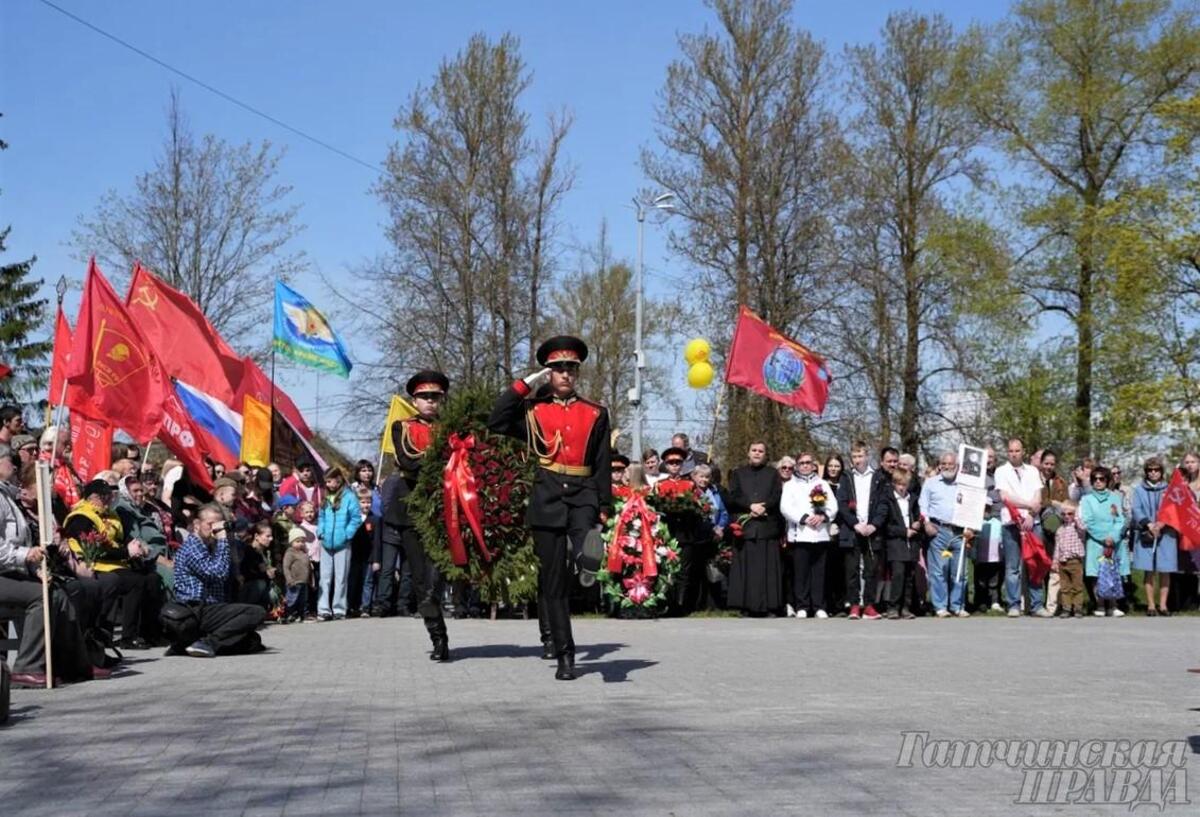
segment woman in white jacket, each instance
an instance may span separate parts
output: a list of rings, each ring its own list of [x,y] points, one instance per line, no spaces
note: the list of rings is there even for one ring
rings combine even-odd
[[[810,614],[822,619],[828,617],[824,607],[824,582],[826,554],[830,545],[831,533],[830,528],[837,511],[837,502],[834,493],[816,472],[816,463],[812,454],[806,452],[797,456],[794,476],[783,485],[781,511],[787,522],[787,541],[793,564],[795,606],[797,618],[808,618]]]

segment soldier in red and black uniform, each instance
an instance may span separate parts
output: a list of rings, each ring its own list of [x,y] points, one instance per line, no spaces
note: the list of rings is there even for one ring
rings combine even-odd
[[[671,608],[675,615],[688,615],[696,610],[700,602],[705,582],[705,570],[708,559],[711,555],[707,542],[701,542],[699,534],[703,519],[697,512],[669,512],[663,514],[665,524],[679,546],[680,568],[674,590],[675,598]],[[681,475],[682,466],[687,456],[687,451],[679,447],[672,447],[663,451],[661,456],[665,474],[654,486],[654,491],[665,496],[682,493],[699,494],[691,478]]]
[[[601,512],[610,512],[612,503],[610,429],[607,408],[578,396],[575,391],[579,367],[588,355],[587,345],[577,337],[561,336],[545,341],[536,352],[537,363],[547,368],[516,382],[498,398],[488,423],[491,430],[525,441],[539,461],[527,515],[539,561],[539,618],[545,658],[557,658],[557,680],[574,680],[574,647],[569,614],[569,593],[576,568],[590,574],[598,568],[604,544],[588,534],[599,524]]]
[[[393,423],[391,431],[397,470],[385,483],[381,492],[384,505],[381,530],[373,566],[380,574],[378,589],[378,604],[390,604],[397,546],[402,550],[409,567],[414,595],[433,644],[430,660],[449,661],[448,637],[441,606],[443,581],[435,563],[426,557],[424,546],[408,512],[407,499],[416,482],[418,471],[434,435],[434,425],[449,385],[449,379],[439,371],[423,370],[411,377],[406,388],[418,412],[417,416]]]

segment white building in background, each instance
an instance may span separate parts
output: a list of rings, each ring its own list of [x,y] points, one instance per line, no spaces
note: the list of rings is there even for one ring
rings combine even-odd
[[[985,392],[979,389],[943,390],[941,398],[937,431],[931,437],[931,446],[934,451],[955,450],[962,443],[977,445],[987,442],[981,438],[987,433],[987,422],[992,413],[992,406]]]

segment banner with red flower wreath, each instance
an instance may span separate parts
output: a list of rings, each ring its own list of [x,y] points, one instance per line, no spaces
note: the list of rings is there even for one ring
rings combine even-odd
[[[685,515],[710,516],[712,512],[712,505],[691,480],[660,480],[651,490],[646,501],[660,513],[671,515]]]
[[[408,507],[429,557],[449,581],[465,579],[478,586],[482,598],[489,602],[519,603],[536,597],[538,565],[525,517],[531,489],[534,466],[517,440],[490,432],[485,424],[495,396],[486,390],[474,389],[453,392],[441,411],[433,440],[425,455],[413,492],[409,495]]]
[[[605,532],[606,555],[596,576],[604,595],[623,608],[655,609],[663,604],[679,570],[679,546],[670,533],[660,513],[649,505],[647,491],[614,491],[614,513],[608,521]]]

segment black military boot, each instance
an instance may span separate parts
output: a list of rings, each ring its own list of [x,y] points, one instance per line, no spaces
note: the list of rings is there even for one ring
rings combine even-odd
[[[558,661],[557,670],[555,676],[556,680],[565,680],[567,681],[576,679],[573,666],[567,654],[558,657]]]
[[[430,656],[430,660],[438,662],[446,662],[450,660],[448,644],[448,639],[445,635],[433,639],[433,647]]]

